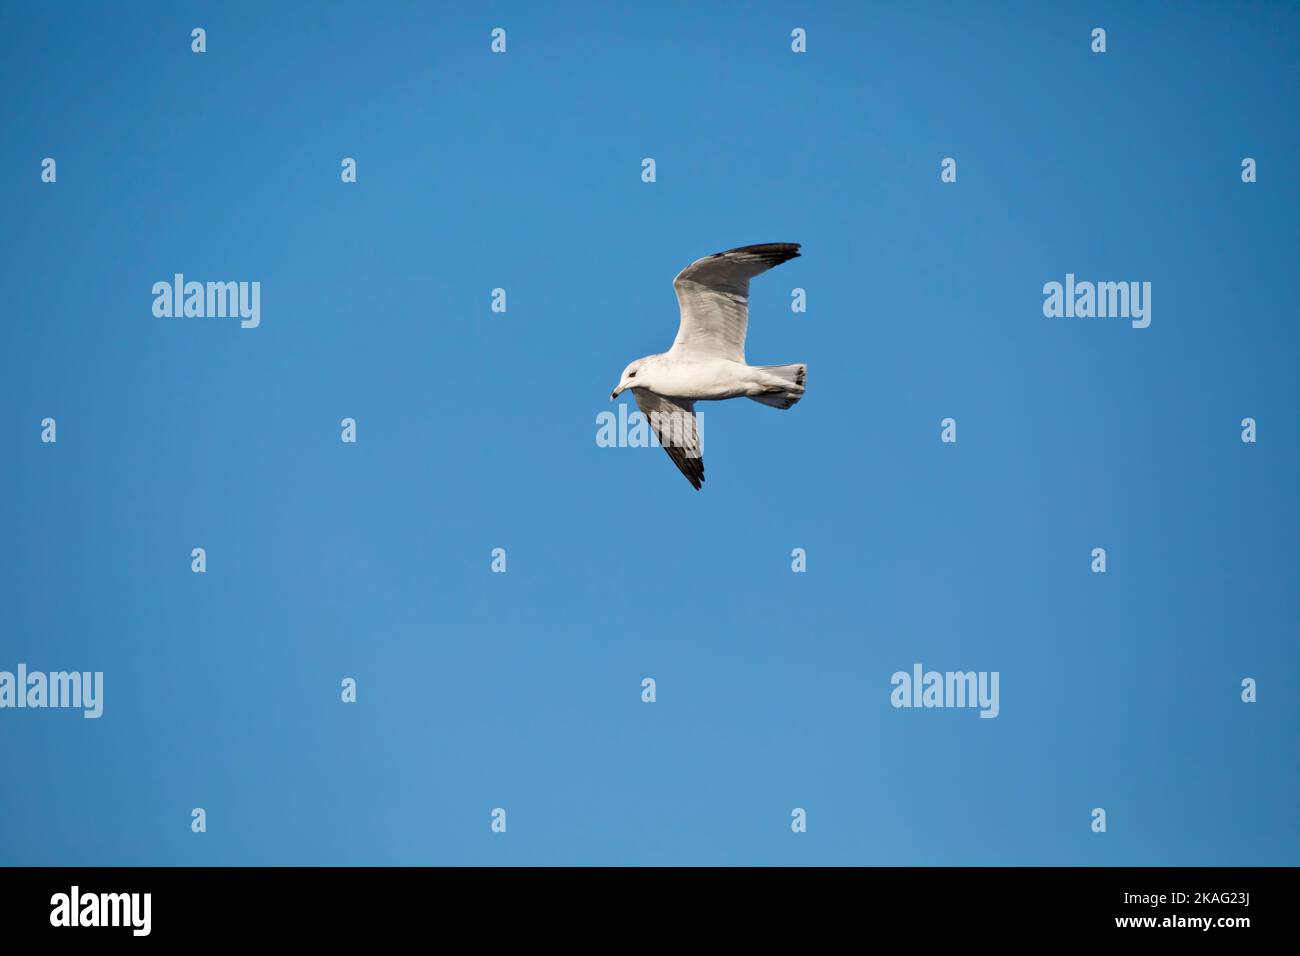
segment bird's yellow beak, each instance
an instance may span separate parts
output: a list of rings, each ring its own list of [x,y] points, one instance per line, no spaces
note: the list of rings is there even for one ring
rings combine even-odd
[[[618,396],[625,389],[621,386],[619,386],[611,393],[610,398],[612,400],[616,399]]]

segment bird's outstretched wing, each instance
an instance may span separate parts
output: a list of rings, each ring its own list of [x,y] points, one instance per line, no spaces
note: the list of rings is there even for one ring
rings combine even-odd
[[[799,256],[800,245],[795,243],[768,243],[741,247],[702,258],[683,269],[673,280],[681,315],[679,331],[672,347],[674,353],[710,358],[722,358],[743,363],[747,323],[749,282],[751,278],[777,265]]]
[[[645,389],[632,388],[638,406],[649,421],[660,443],[674,463],[696,490],[700,490],[704,479],[704,464],[702,458],[702,446],[697,425],[693,401],[670,399]]]

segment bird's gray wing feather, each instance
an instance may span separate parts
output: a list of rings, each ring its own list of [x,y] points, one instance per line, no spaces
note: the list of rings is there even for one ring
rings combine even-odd
[[[695,488],[699,491],[704,480],[704,465],[702,457],[702,442],[692,401],[670,399],[645,389],[632,388],[638,406],[649,421],[660,443],[674,463]]]
[[[749,282],[751,278],[777,265],[799,256],[799,243],[769,243],[741,247],[702,258],[683,269],[673,281],[682,319],[672,349],[672,353],[704,358],[721,358],[744,363],[744,346],[747,328]]]

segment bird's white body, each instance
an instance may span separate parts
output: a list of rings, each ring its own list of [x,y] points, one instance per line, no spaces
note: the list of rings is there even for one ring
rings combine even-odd
[[[665,397],[695,400],[722,400],[740,397],[753,397],[767,393],[773,388],[784,388],[788,382],[759,367],[724,359],[695,359],[675,356],[670,352],[638,359],[638,374],[633,388],[643,388]]]
[[[683,269],[674,280],[681,316],[678,334],[670,350],[633,361],[625,368],[611,399],[630,388],[673,462],[698,491],[703,483],[702,451],[693,403],[747,397],[769,406],[786,409],[798,402],[804,393],[807,365],[751,366],[745,360],[744,352],[748,315],[748,289],[750,278],[799,255],[797,243],[772,243],[741,247],[700,259]]]

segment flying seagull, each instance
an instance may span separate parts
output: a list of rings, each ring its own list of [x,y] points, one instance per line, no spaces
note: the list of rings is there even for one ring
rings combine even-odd
[[[610,400],[629,388],[669,457],[698,491],[704,480],[702,453],[694,407],[696,401],[747,397],[774,408],[788,409],[801,399],[805,389],[806,365],[749,366],[744,357],[750,278],[800,255],[797,243],[768,243],[740,247],[699,259],[682,270],[673,281],[680,310],[680,325],[671,350],[632,361],[624,370]]]

